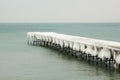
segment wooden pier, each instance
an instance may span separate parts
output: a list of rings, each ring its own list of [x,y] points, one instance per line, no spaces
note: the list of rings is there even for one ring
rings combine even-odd
[[[70,55],[74,57],[84,59],[91,62],[95,63],[97,65],[103,65],[103,64],[107,67],[112,67],[117,70],[120,70],[120,44],[119,42],[109,41],[94,39],[88,38],[77,36],[68,35],[56,33],[54,32],[28,32],[27,35],[28,40],[27,43],[31,45],[38,45],[52,48],[65,53],[68,55]]]

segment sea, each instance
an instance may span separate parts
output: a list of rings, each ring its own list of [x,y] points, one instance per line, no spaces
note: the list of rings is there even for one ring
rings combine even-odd
[[[29,45],[27,43],[27,38],[26,36],[27,32],[55,32],[64,34],[73,35],[79,36],[92,38],[105,40],[114,41],[120,42],[120,23],[0,23],[0,80],[120,80],[120,72],[114,71],[108,70],[110,69],[103,68],[87,62],[83,60],[78,60],[73,58],[69,56],[64,55],[60,52],[47,48],[39,46],[35,46]]]

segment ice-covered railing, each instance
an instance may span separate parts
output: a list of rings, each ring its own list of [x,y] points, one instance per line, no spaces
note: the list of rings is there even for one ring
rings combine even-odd
[[[84,53],[88,55],[95,56],[101,59],[102,60],[112,60],[116,62],[113,62],[117,65],[120,64],[120,44],[119,42],[109,41],[94,39],[84,37],[69,35],[61,34],[53,32],[28,32],[27,35],[28,40],[28,44],[32,44],[34,45],[38,44],[45,45],[58,48],[60,49],[63,48],[63,50],[71,50],[76,52],[77,53]]]

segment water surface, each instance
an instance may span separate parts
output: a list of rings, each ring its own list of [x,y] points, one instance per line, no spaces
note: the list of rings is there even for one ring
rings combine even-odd
[[[66,34],[75,35],[93,38],[116,41],[120,42],[120,35],[119,37],[120,29],[120,23],[0,23],[0,80],[120,80],[120,74],[114,71],[110,71],[96,66],[88,63],[86,61],[78,60],[66,56],[59,52],[49,49],[38,46],[31,46],[26,44],[26,39],[27,41],[26,34],[28,32],[38,31],[43,32],[43,31],[50,32],[56,32]]]

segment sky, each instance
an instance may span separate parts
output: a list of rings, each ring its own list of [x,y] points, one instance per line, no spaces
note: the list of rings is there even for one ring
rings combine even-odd
[[[120,22],[120,0],[0,0],[0,22],[82,22],[80,23],[85,22]]]

